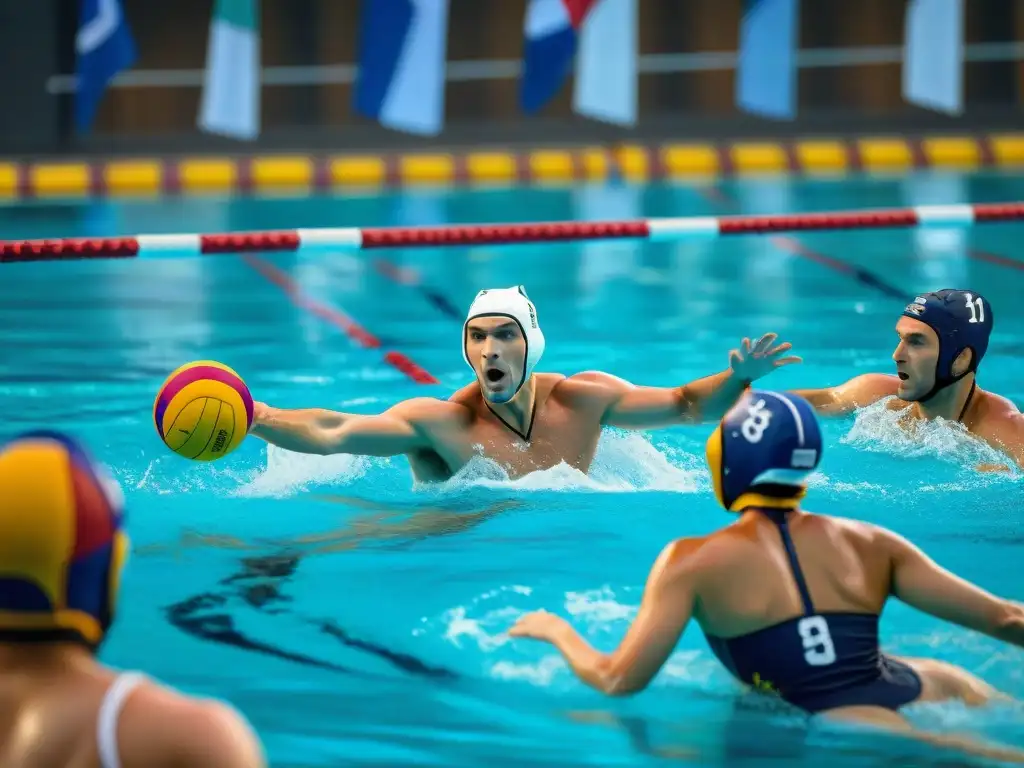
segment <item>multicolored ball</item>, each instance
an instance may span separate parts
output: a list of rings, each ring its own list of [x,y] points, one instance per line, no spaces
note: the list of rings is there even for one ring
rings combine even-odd
[[[175,370],[160,387],[154,403],[154,420],[157,432],[165,444],[179,456],[196,461],[213,461],[228,455],[242,443],[252,423],[253,415],[253,399],[247,387],[239,375],[229,367],[220,363],[206,360],[188,363]]]

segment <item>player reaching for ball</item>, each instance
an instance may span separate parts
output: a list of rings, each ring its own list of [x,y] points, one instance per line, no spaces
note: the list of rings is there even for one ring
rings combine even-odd
[[[471,305],[462,331],[463,356],[477,379],[445,400],[422,397],[404,401],[377,415],[356,415],[320,409],[286,410],[255,403],[251,434],[288,450],[313,454],[350,454],[374,456],[407,456],[417,481],[443,481],[453,476],[477,454],[499,463],[514,477],[566,463],[586,473],[592,463],[603,426],[642,430],[712,421],[720,418],[752,382],[787,364],[799,362],[799,357],[785,355],[792,345],[776,342],[776,335],[769,333],[751,343],[747,339],[729,354],[729,365],[723,371],[676,387],[635,386],[607,373],[591,371],[569,376],[534,372],[546,345],[534,307],[522,286],[481,291]]]

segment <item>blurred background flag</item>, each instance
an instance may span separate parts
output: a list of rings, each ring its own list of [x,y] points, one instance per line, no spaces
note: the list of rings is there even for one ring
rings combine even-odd
[[[543,108],[561,89],[575,61],[576,73],[573,108],[576,113],[602,121],[631,125],[636,121],[637,37],[637,0],[529,0],[524,21],[523,69],[520,84],[520,104],[525,113],[532,114]]]
[[[448,0],[364,0],[362,6],[357,77],[354,92],[354,108],[358,113],[376,120],[385,127],[413,134],[434,135],[441,131],[444,121],[447,30],[449,9]]]
[[[207,59],[198,125],[201,130],[238,139],[255,139],[260,133],[260,74],[261,66],[259,20],[256,0],[216,0],[211,21],[207,53]]]
[[[595,0],[528,0],[524,25],[523,68],[520,83],[520,101],[522,109],[529,114],[539,111],[559,91],[571,69],[577,49],[579,29]]]
[[[963,110],[964,28],[964,0],[910,0],[907,8],[905,24],[903,75],[903,96],[906,101],[921,107],[951,114],[960,114]]]
[[[798,0],[744,0],[740,31],[739,55],[736,83],[736,104],[743,110],[760,116],[779,119],[794,119],[796,112],[797,71]]]
[[[122,11],[120,0],[80,0],[79,26],[76,37],[76,68],[77,82],[74,111],[76,127],[81,133],[91,129],[99,103],[109,83],[120,71],[131,67],[137,59],[137,49],[129,27]]]
[[[581,27],[577,58],[573,108],[576,113],[592,119],[628,126],[636,125],[637,115],[638,42],[638,13],[637,0],[596,0]]]

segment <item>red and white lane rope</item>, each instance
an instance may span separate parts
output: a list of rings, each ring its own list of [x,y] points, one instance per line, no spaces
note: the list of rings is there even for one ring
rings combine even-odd
[[[658,242],[711,239],[732,235],[810,231],[922,227],[969,228],[976,224],[1024,220],[1024,202],[959,205],[773,215],[670,218],[598,222],[588,221],[375,228],[324,228],[213,234],[155,234],[126,237],[0,241],[0,262],[39,261],[100,258],[151,258],[263,252],[322,250],[356,250],[621,239],[638,239]]]

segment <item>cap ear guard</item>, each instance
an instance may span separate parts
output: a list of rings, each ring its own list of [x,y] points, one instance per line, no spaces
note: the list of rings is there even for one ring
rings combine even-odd
[[[103,614],[99,617],[104,639],[114,620],[120,595],[123,573],[128,561],[130,549],[130,538],[124,530],[119,530],[114,535],[106,586],[107,590]]]
[[[706,442],[705,451],[706,460],[710,471],[712,486],[715,497],[722,506],[728,509],[729,505],[724,495],[723,480],[725,473],[723,466],[723,441],[722,424],[720,423],[713,431]]]

